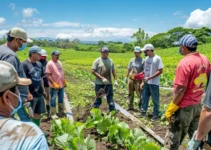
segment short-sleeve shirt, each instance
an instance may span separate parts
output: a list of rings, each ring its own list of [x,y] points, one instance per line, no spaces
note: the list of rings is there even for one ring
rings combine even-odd
[[[41,79],[44,75],[44,73],[43,68],[41,63],[37,61],[33,63],[32,62],[31,63],[28,59],[23,62],[23,66],[26,76],[32,80],[32,84],[29,85],[29,90],[31,94],[35,97],[39,97],[43,95],[44,91],[43,87],[42,86],[42,79]]]
[[[27,122],[23,122],[11,119],[5,118],[1,118],[0,121],[0,135],[1,139],[0,141],[1,149],[4,150],[49,150],[48,145],[43,132],[41,131],[39,127],[38,127],[33,123]]]
[[[190,54],[184,57],[179,63],[176,70],[176,74],[174,82],[174,87],[175,91],[178,85],[183,86],[184,86],[187,88],[182,99],[179,103],[178,106],[183,108],[188,106],[198,104],[200,103],[202,98],[202,93],[203,95],[206,86],[208,77],[210,72],[210,63],[208,59],[203,55],[196,52],[197,53]]]
[[[47,63],[46,72],[46,73],[50,74],[50,75],[54,82],[58,84],[60,87],[64,87],[64,73],[61,62],[59,61],[55,62],[51,60]],[[51,82],[49,82],[49,86],[52,88],[53,88],[53,84],[52,86]]]
[[[96,72],[105,78],[109,81],[109,84],[112,84],[112,73],[115,69],[113,61],[110,58],[104,59],[100,57],[98,58],[94,61],[92,66],[92,70],[96,71]],[[98,78],[97,79],[96,77],[95,84],[101,85],[105,84]]]
[[[26,76],[24,72],[23,67],[15,52],[13,52],[10,48],[5,45],[1,45],[0,48],[0,59],[1,61],[5,61],[11,64],[12,65],[13,65],[17,72],[19,77],[24,78],[26,78]],[[28,95],[28,86],[18,86],[18,89],[20,93],[20,95],[22,98],[26,98]]]
[[[144,60],[141,58],[133,58],[129,61],[128,65],[128,69],[132,70],[131,71],[131,73],[137,74],[143,71],[144,65]]]
[[[45,73],[46,72],[47,60],[42,60],[41,58],[40,63],[42,64],[45,76],[43,78],[44,83],[44,87],[49,87],[48,81],[47,77]]]
[[[207,87],[206,92],[204,99],[202,103],[203,105],[209,108],[211,108],[211,73],[210,71],[209,79]]]
[[[157,55],[154,55],[154,57],[149,57],[147,56],[144,63],[144,71],[145,77],[150,77],[155,74],[158,70],[164,68],[164,65],[161,58]],[[155,77],[147,81],[148,84],[156,85],[160,85],[160,76],[156,76],[158,77]]]

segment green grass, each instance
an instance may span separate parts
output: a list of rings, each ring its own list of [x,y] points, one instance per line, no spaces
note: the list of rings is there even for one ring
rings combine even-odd
[[[183,56],[181,56],[178,52],[178,47],[174,47],[176,48],[171,48],[159,50],[155,50],[155,53],[161,57],[163,61],[165,67],[164,68],[164,72],[161,77],[161,84],[164,86],[171,86],[173,82],[176,67],[178,63]],[[94,60],[98,57],[100,57],[100,53],[98,52],[90,52],[76,51],[69,49],[58,49],[61,51],[62,55],[60,56],[60,60],[65,64],[74,65],[82,69],[86,68],[87,69],[91,69],[92,64]],[[112,58],[115,64],[117,71],[118,77],[119,79],[123,79],[125,75],[128,63],[130,59],[134,57],[134,56],[133,52],[128,52],[126,53],[110,53],[108,57]],[[198,47],[198,51],[208,57],[209,60],[211,60],[211,43],[209,44],[205,44],[201,45]],[[28,56],[28,48],[22,52],[18,52],[18,56],[22,61],[26,59]],[[52,51],[55,48],[46,47],[42,47],[46,50],[47,50],[48,56],[49,54],[48,59],[50,59],[50,55]],[[82,45],[85,47],[91,45]],[[144,56],[142,54],[142,57],[146,57]]]

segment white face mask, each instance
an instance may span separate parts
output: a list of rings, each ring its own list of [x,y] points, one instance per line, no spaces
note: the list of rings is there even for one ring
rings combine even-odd
[[[17,113],[17,111],[21,108],[22,104],[22,99],[21,101],[20,92],[17,96],[15,93],[10,92],[11,94],[18,98],[18,105],[15,109],[11,104],[10,106],[13,111],[10,116],[15,115],[13,114]]]

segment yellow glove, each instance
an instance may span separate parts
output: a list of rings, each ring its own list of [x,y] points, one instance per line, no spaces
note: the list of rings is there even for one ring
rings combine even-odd
[[[135,74],[131,74],[130,78],[133,80],[135,79]]]
[[[68,81],[64,80],[64,87],[67,87],[67,82]]]
[[[179,109],[179,106],[178,106],[172,102],[171,102],[165,114],[165,116],[168,122],[171,123],[171,117],[174,113],[175,112]]]
[[[55,89],[59,89],[60,87],[57,83],[53,82],[53,88]]]

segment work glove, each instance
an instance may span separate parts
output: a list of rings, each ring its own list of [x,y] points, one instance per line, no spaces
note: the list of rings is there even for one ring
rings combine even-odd
[[[67,87],[67,82],[68,81],[64,80],[64,87]]]
[[[115,80],[114,85],[114,86],[118,86],[118,84],[117,80]]]
[[[109,84],[109,81],[105,78],[103,78],[102,81],[104,84]]]
[[[141,80],[145,79],[144,74],[144,72],[142,72],[140,73],[135,75],[135,80]]]
[[[57,83],[53,82],[53,88],[55,89],[59,89],[60,87]]]
[[[188,150],[198,150],[199,147],[202,141],[195,140],[195,136],[197,132],[198,131],[195,131],[191,139],[188,143]]]
[[[126,83],[128,82],[128,78],[126,76],[124,79],[125,84]]]
[[[142,72],[138,74],[131,74],[130,78],[134,80],[143,80],[147,77],[144,77],[144,72]]]
[[[165,116],[168,122],[171,123],[171,118],[174,113],[179,109],[179,106],[178,106],[172,102],[171,102],[165,114]]]

